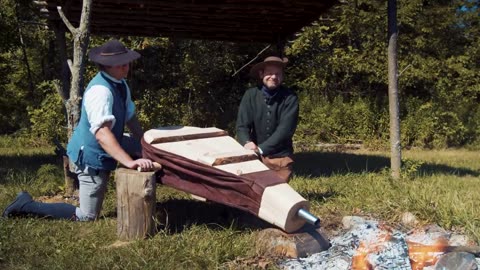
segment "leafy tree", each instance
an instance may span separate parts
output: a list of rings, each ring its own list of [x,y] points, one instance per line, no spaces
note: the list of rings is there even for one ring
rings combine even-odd
[[[399,66],[401,71],[399,85],[401,90],[402,120],[407,128],[402,130],[409,134],[403,142],[407,145],[413,144],[421,146],[435,147],[456,146],[471,142],[478,129],[470,119],[472,110],[478,110],[479,83],[478,36],[472,33],[478,33],[478,10],[461,11],[461,7],[472,3],[468,1],[416,1],[400,1],[399,6]],[[386,3],[382,1],[350,1],[334,9],[326,16],[322,17],[317,25],[305,28],[301,35],[286,50],[296,64],[289,70],[297,80],[295,84],[302,91],[306,91],[313,104],[318,104],[318,100],[335,100],[340,95],[347,104],[361,102],[366,98],[372,105],[367,108],[379,119],[385,119],[387,103],[386,60]],[[364,139],[363,132],[367,126],[353,126],[342,122],[339,114],[325,114],[325,120],[346,127],[338,129],[334,136],[340,139],[354,135],[359,139]],[[380,124],[375,127],[376,136],[365,138],[372,140],[380,138],[386,134],[385,125]],[[410,98],[431,105],[427,111],[425,106],[411,106],[417,102],[409,102]],[[345,107],[346,115],[354,106]],[[302,115],[306,118],[309,111],[302,111]],[[416,122],[424,125],[409,125]]]
[[[301,121],[295,137],[298,142],[311,144],[320,141],[339,142],[362,141],[366,143],[382,145],[388,141],[387,52],[387,9],[385,1],[354,0],[342,2],[320,18],[316,24],[305,28],[285,49],[290,61],[287,72],[286,83],[298,92],[301,100]],[[478,1],[443,0],[439,1],[414,0],[410,1],[403,0],[398,3],[399,37],[399,84],[401,103],[402,137],[404,146],[445,147],[472,144],[480,145],[480,76],[480,34]],[[134,62],[128,79],[141,121],[147,129],[165,125],[217,126],[233,132],[238,104],[245,89],[254,83],[248,76],[249,66],[232,76],[241,67],[255,57],[266,44],[237,44],[217,41],[181,40],[166,38],[118,37],[129,47],[139,51],[144,57]],[[0,0],[0,72],[5,75],[0,84],[0,135],[30,129],[30,135],[48,140],[62,136],[66,120],[61,115],[64,106],[55,96],[53,80],[60,77],[60,60],[54,34],[44,27],[45,23],[39,16],[37,7],[27,0]],[[88,61],[85,77],[86,82],[97,72],[95,66]],[[100,45],[112,37],[92,37],[90,47]],[[260,55],[258,61],[274,50]]]
[[[0,83],[0,90],[3,94],[0,98],[0,134],[11,133],[22,128],[27,128],[29,125],[27,111],[24,109],[29,106],[40,103],[43,97],[42,95],[34,91],[35,85],[40,82],[53,77],[51,62],[46,58],[50,55],[47,53],[49,46],[48,40],[50,34],[45,29],[37,15],[36,9],[32,6],[32,2],[24,0],[20,1],[4,0],[0,0],[2,8],[0,12],[0,26],[2,30],[0,33],[0,72],[5,75]]]

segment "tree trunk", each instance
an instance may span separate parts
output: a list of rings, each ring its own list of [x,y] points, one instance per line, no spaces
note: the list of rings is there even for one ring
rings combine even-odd
[[[29,63],[25,44],[23,40],[23,35],[20,23],[18,16],[17,4],[16,3],[15,8],[17,24],[17,29],[21,46],[23,57],[23,61],[27,70],[27,73],[29,81],[29,96],[28,98],[32,99],[34,96],[34,91],[33,78],[31,70]]]
[[[57,87],[57,91],[61,98],[64,104],[65,104],[69,97],[70,87],[70,73],[68,63],[67,48],[66,44],[65,29],[65,25],[59,24],[54,26],[54,31],[57,45],[58,49],[58,53],[60,60],[61,64],[60,77],[60,83]]]
[[[75,29],[69,27],[74,35],[73,58],[73,62],[71,68],[71,83],[69,99],[66,104],[68,119],[68,137],[70,140],[74,128],[77,124],[80,118],[81,106],[81,96],[83,92],[84,84],[85,62],[86,53],[89,41],[89,34],[92,0],[83,0],[82,13],[79,27]]]
[[[54,30],[58,49],[58,53],[60,60],[62,64],[60,72],[60,82],[55,84],[56,89],[61,98],[66,110],[66,104],[69,98],[70,92],[70,73],[68,64],[68,60],[66,46],[65,29],[64,25],[59,24],[59,25],[54,26]],[[56,142],[58,151],[60,152],[56,153],[62,158],[62,162],[64,170],[65,190],[65,194],[69,195],[73,195],[79,186],[78,179],[75,173],[72,172],[73,170],[68,157],[66,154],[66,150],[63,147],[60,142]],[[68,138],[70,138],[71,134],[68,134]]]
[[[394,179],[400,179],[401,161],[400,125],[399,114],[398,85],[397,54],[397,40],[398,36],[397,21],[397,9],[396,0],[389,0],[388,3],[388,70],[389,92],[390,131],[391,155],[391,174]]]
[[[68,20],[60,7],[57,7],[60,16],[67,27],[72,34],[74,42],[73,51],[73,61],[71,65],[69,65],[71,74],[70,88],[68,94],[66,90],[68,86],[65,82],[65,79],[62,67],[62,78],[63,84],[62,97],[64,100],[67,118],[67,134],[69,141],[80,118],[81,108],[81,97],[83,92],[84,84],[85,61],[86,53],[89,42],[90,32],[89,34],[90,24],[92,0],[83,0],[82,11],[79,26],[78,28],[74,28]],[[75,183],[72,183],[72,178],[65,175],[66,183],[66,191],[70,190],[75,187]],[[70,171],[74,170],[73,165],[70,161],[69,163]]]

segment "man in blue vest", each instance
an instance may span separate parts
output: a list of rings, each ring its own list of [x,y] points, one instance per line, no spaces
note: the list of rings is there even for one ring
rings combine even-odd
[[[293,154],[293,147],[292,138],[297,127],[299,111],[299,105],[297,95],[289,89],[282,85],[284,77],[284,69],[288,59],[271,56],[252,67],[249,74],[260,82],[258,86],[248,89],[245,93],[240,104],[236,123],[237,137],[238,141],[247,149],[256,151],[260,156],[263,163],[270,169],[275,171],[279,177],[288,182],[292,174]]]
[[[134,159],[131,155],[140,153],[141,149],[139,141],[143,135],[143,131],[135,115],[135,106],[131,99],[130,91],[125,79],[129,71],[129,64],[140,57],[140,53],[127,49],[120,41],[112,40],[99,47],[91,49],[88,55],[91,61],[95,62],[100,70],[87,86],[83,99],[80,120],[67,147],[67,153],[71,161],[76,164],[79,183],[79,207],[64,203],[42,203],[33,201],[31,196],[26,192],[19,193],[15,200],[5,210],[2,216],[7,217],[11,214],[31,214],[39,216],[85,221],[96,220],[101,210],[110,174],[116,167],[118,162],[128,168],[135,169],[140,166],[144,171],[154,168],[151,160],[142,158]],[[134,136],[132,137],[123,137],[125,124]]]

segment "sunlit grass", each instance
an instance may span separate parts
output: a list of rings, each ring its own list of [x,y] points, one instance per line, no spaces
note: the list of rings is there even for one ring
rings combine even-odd
[[[220,268],[245,269],[255,268],[255,264],[245,265],[240,258],[254,258],[258,256],[255,245],[256,236],[260,229],[232,222],[222,222],[220,215],[224,210],[214,209],[212,205],[199,202],[178,204],[178,208],[168,209],[177,213],[177,220],[172,216],[169,224],[162,224],[161,229],[153,238],[125,243],[116,241],[116,198],[114,181],[111,181],[101,217],[98,221],[86,223],[27,218],[0,219],[0,269],[216,269]],[[367,215],[398,225],[401,214],[407,211],[416,215],[421,224],[436,223],[445,228],[466,233],[477,242],[480,238],[480,216],[479,183],[480,155],[476,152],[464,150],[449,150],[433,151],[413,150],[403,152],[405,165],[401,180],[392,180],[388,171],[389,159],[385,152],[358,151],[347,153],[324,153],[320,152],[298,153],[296,158],[295,177],[289,184],[311,202],[311,212],[319,216],[324,224],[338,223],[343,215]],[[35,196],[47,195],[51,192],[57,191],[63,180],[62,169],[51,147],[39,148],[23,148],[13,143],[13,147],[0,147],[0,210],[4,208],[20,190],[27,190]],[[157,189],[157,202],[164,203],[175,201],[184,202],[190,199],[189,195],[160,185]],[[211,215],[207,220],[198,217],[202,215]]]

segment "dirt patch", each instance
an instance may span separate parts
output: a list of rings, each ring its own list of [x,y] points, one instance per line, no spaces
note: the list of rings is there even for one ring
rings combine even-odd
[[[235,259],[222,265],[221,269],[269,269],[275,265],[276,265],[276,261],[280,259],[280,258],[260,256],[253,256],[255,257],[237,258]]]
[[[116,241],[110,245],[104,247],[105,249],[118,248],[125,247],[135,242],[133,241],[123,241],[117,240],[119,241]]]
[[[321,225],[320,225],[323,231],[328,238],[331,238],[339,234],[342,229],[342,220],[343,216],[341,214],[337,213],[330,213],[327,215],[323,215],[321,218]]]
[[[55,194],[57,195],[49,196],[42,196],[35,198],[33,198],[37,201],[45,203],[66,203],[71,204],[77,206],[79,205],[79,200],[78,195],[67,196],[62,194]]]

